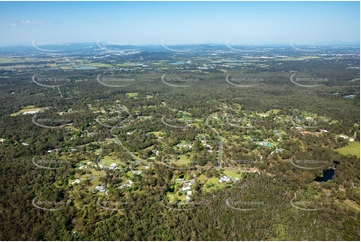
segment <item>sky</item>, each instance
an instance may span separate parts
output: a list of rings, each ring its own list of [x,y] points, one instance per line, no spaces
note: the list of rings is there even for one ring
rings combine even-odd
[[[336,41],[358,43],[360,39],[360,3],[356,1],[352,2],[4,2],[0,2],[0,46],[23,45],[32,45],[33,41],[38,45],[73,43],[78,42],[105,42],[109,44],[158,45],[162,43],[166,45],[189,44],[224,44],[237,45],[289,44],[292,39],[294,44],[319,44]]]

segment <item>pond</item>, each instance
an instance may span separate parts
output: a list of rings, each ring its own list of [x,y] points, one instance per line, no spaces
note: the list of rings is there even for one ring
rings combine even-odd
[[[327,170],[323,172],[323,176],[321,177],[316,177],[314,180],[318,182],[325,182],[329,180],[331,180],[334,175],[335,170],[333,169],[327,169]]]
[[[334,167],[332,168],[326,169],[328,170],[323,171],[323,176],[319,176],[314,179],[314,181],[321,182],[325,182],[332,179],[335,173],[335,170],[338,164],[340,164],[340,162],[336,161],[332,162],[334,163]]]

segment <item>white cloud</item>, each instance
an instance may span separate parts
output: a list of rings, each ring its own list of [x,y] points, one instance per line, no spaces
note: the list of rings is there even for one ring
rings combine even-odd
[[[40,24],[43,22],[41,21],[31,21],[27,20],[25,21],[21,21],[22,24]]]

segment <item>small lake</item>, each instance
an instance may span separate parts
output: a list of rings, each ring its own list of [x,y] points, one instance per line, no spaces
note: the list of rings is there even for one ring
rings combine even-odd
[[[321,177],[316,177],[314,180],[318,182],[325,182],[332,179],[334,175],[335,171],[334,169],[327,169],[327,170],[323,172],[323,176]]]
[[[332,179],[335,173],[335,169],[340,162],[336,161],[332,162],[334,163],[334,167],[326,170],[324,172],[323,170],[323,175],[324,176],[320,177],[319,176],[314,179],[314,181],[321,182],[325,182]]]

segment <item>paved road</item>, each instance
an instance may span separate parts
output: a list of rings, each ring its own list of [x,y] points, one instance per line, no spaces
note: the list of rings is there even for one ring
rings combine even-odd
[[[216,130],[212,127],[209,125],[209,118],[208,116],[205,122],[206,125],[214,132],[215,132],[219,140],[218,158],[218,168],[221,168],[222,156],[223,147],[221,138],[217,130]]]

